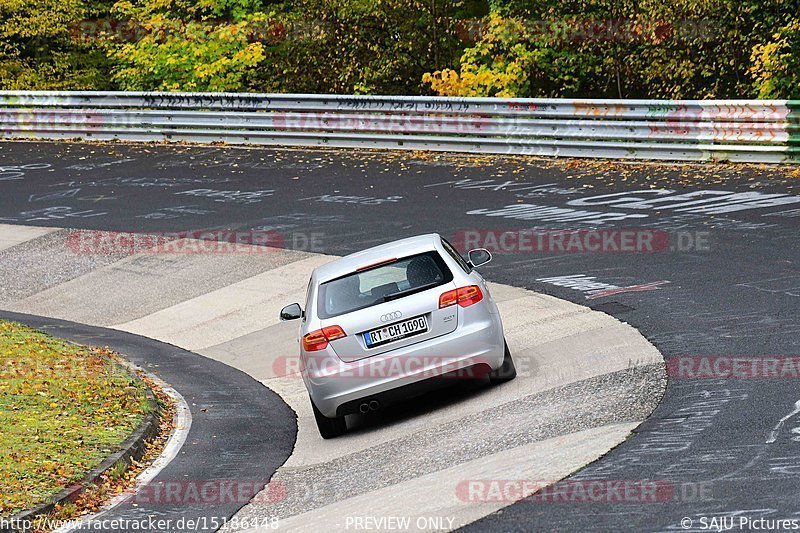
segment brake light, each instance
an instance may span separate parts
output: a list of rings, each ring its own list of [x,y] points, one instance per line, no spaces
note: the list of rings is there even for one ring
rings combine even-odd
[[[356,269],[357,272],[359,272],[367,270],[386,264],[391,263],[397,260],[397,258],[392,258],[384,260],[374,263]]]
[[[444,293],[440,295],[439,302],[439,309],[443,308],[456,304],[458,299],[457,294],[457,290],[452,290]]]
[[[481,301],[483,297],[482,293],[479,287],[475,285],[464,287],[458,289],[458,304],[463,307],[467,307]]]
[[[483,296],[479,287],[475,285],[463,287],[446,292],[440,295],[439,302],[439,308],[443,308],[448,307],[457,303],[463,307],[467,307],[482,300]]]
[[[322,329],[326,339],[329,341],[332,341],[341,338],[346,337],[346,334],[340,326],[336,325],[332,326],[329,326]]]
[[[341,338],[346,337],[346,334],[340,326],[336,325],[330,326],[309,333],[303,336],[302,342],[304,350],[308,352],[322,350],[326,348],[329,342]]]

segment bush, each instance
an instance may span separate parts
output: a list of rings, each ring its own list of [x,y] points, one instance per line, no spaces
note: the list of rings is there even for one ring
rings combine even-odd
[[[131,41],[111,39],[108,45],[109,56],[115,63],[112,73],[113,80],[123,90],[211,91],[243,91],[253,70],[265,58],[262,42],[250,42],[251,37],[267,19],[259,2],[247,0],[206,0],[201,2],[183,1],[144,0],[136,3],[121,1],[114,6],[114,13],[133,29],[138,38]]]
[[[800,21],[795,21],[777,30],[769,43],[756,45],[753,50],[752,57],[752,65],[750,72],[753,77],[759,98],[772,99],[800,99]]]
[[[588,1],[552,0],[541,2],[513,1],[496,4],[485,22],[485,30],[480,40],[463,54],[460,68],[428,73],[423,78],[435,92],[445,95],[515,96],[519,97],[696,98],[748,98],[764,94],[762,87],[780,86],[784,95],[798,84],[790,77],[797,74],[798,57],[796,25],[800,19],[800,0],[700,0]],[[766,44],[774,29],[783,25],[781,36],[774,43]],[[753,71],[751,61],[761,60]]]
[[[259,68],[255,88],[269,92],[331,93],[346,94],[418,94],[424,90],[421,78],[424,72],[454,64],[465,45],[456,37],[456,21],[463,12],[463,2],[450,0],[290,0],[284,4],[276,26],[283,31],[276,42],[265,50],[266,59]]]
[[[1,0],[0,5],[0,89],[15,90],[47,89],[52,90],[99,90],[112,88],[107,74],[110,68],[110,62],[96,40],[84,38],[80,31],[82,21],[99,19],[108,15],[112,1],[58,0]]]

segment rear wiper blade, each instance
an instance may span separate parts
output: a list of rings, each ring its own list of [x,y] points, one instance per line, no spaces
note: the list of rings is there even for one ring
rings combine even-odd
[[[427,284],[409,289],[388,294],[383,297],[383,301],[385,302],[426,290],[433,287],[437,286],[440,282],[432,282]]]

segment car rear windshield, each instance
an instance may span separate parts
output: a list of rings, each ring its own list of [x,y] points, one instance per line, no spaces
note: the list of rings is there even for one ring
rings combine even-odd
[[[452,281],[453,275],[437,252],[432,251],[392,261],[369,269],[344,276],[320,285],[317,311],[319,318],[325,319],[372,306],[383,302],[408,296]]]

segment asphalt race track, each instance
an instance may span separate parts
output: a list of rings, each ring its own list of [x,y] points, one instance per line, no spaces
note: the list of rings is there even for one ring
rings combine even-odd
[[[484,530],[593,530],[702,531],[704,517],[800,519],[800,391],[797,369],[800,289],[799,253],[800,192],[791,171],[776,168],[631,165],[522,159],[335,151],[255,150],[209,147],[18,143],[0,143],[0,224],[141,232],[180,232],[216,229],[275,232],[282,247],[337,256],[400,237],[436,231],[457,244],[493,245],[485,240],[508,230],[635,229],[657,235],[659,245],[644,254],[608,249],[565,252],[560,248],[534,252],[514,244],[481,271],[491,281],[541,292],[607,313],[637,328],[666,358],[670,381],[661,404],[627,441],[569,478],[572,483],[654,481],[660,488],[655,498],[604,496],[593,502],[537,499],[522,500],[467,526]],[[743,361],[732,377],[733,357]],[[61,272],[52,275],[66,279],[77,273]],[[22,287],[4,287],[5,292],[24,291]]]

